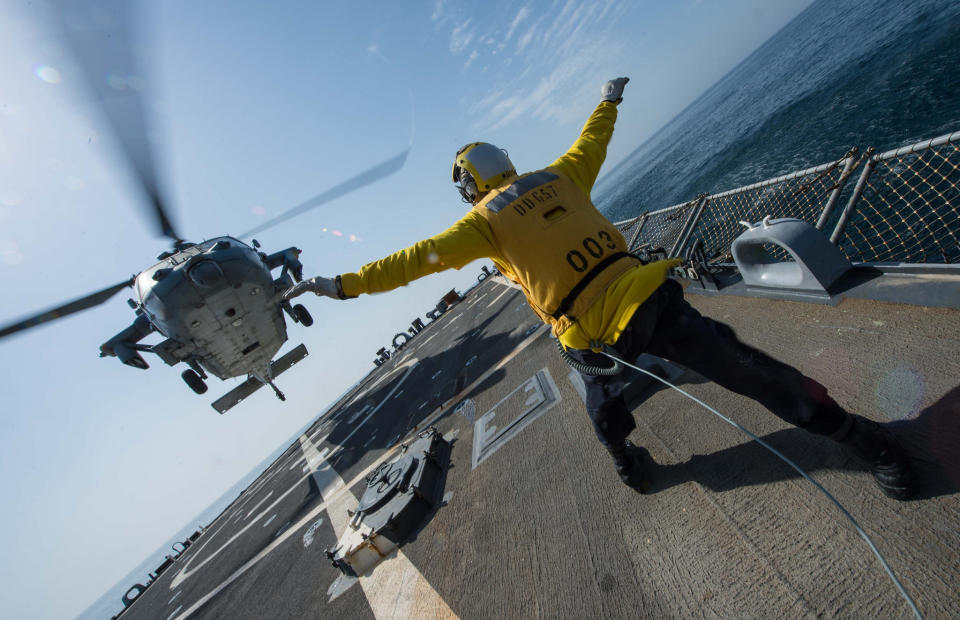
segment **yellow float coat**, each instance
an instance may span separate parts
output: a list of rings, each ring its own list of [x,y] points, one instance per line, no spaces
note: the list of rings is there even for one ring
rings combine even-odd
[[[424,276],[451,268],[459,269],[478,259],[491,258],[503,275],[515,282],[519,282],[517,271],[498,250],[492,229],[486,219],[474,209],[445,231],[362,267],[358,272],[341,274],[343,291],[350,296],[392,290]],[[638,307],[666,278],[668,270],[681,261],[673,259],[632,267],[610,284],[604,294],[587,309],[574,324],[559,334],[560,341],[569,348],[588,349],[595,340],[614,344]],[[605,157],[607,145],[612,135],[617,113],[616,105],[611,102],[601,102],[587,121],[578,139],[567,152],[547,167],[564,175],[588,198]],[[510,185],[518,177],[510,177],[503,184]]]
[[[551,325],[554,335],[559,337],[603,295],[610,284],[641,261],[627,253],[627,245],[621,234],[594,206],[573,181],[556,169],[549,168],[517,177],[487,194],[473,209],[487,221],[492,233],[491,240],[502,262],[509,266],[513,279],[519,284],[529,304],[543,321]]]

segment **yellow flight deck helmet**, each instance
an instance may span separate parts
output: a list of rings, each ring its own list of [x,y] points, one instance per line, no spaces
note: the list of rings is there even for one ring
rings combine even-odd
[[[458,188],[464,201],[474,205],[484,194],[500,185],[503,181],[516,173],[515,168],[510,160],[506,151],[488,143],[482,142],[475,142],[466,145],[458,150],[452,169],[452,179],[454,183],[459,183]]]

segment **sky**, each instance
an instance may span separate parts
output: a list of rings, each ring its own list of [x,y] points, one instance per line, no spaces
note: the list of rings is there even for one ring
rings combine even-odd
[[[594,1],[329,3],[165,0],[138,4],[138,40],[152,141],[177,228],[192,240],[243,232],[409,146],[411,155],[399,173],[256,236],[266,252],[299,246],[307,275],[336,276],[446,229],[466,212],[448,175],[454,153],[461,144],[481,139],[505,148],[520,171],[543,167],[570,147],[599,98],[601,84],[616,76],[630,76],[605,168],[607,172],[809,4],[809,0]],[[450,290],[471,287],[483,261],[431,277],[393,292],[344,302],[306,298],[316,322],[310,329],[288,322],[289,339],[282,352],[304,342],[311,355],[277,381],[288,397],[284,404],[264,389],[221,417],[209,404],[241,380],[211,381],[209,393],[197,397],[178,378],[183,367],[168,367],[153,355],[145,372],[97,356],[100,345],[134,320],[123,292],[101,307],[0,341],[0,494],[4,499],[0,530],[6,532],[0,617],[63,618],[79,614],[371,369],[375,353]],[[38,0],[0,1],[0,325],[125,279],[152,264],[169,243],[154,234],[141,197],[80,81],[77,67],[57,39],[49,6]]]

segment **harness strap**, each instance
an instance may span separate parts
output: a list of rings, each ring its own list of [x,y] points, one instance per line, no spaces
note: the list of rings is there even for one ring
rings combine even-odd
[[[571,290],[551,315],[554,319],[558,319],[568,311],[578,296],[589,284],[593,280],[606,268],[621,258],[630,257],[638,258],[627,252],[618,252],[609,256],[600,262],[583,277]]]

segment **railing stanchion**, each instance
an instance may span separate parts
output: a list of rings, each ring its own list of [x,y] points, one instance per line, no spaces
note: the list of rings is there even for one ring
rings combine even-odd
[[[869,147],[865,154],[866,162],[863,170],[852,194],[840,217],[838,222],[830,238],[831,243],[838,245],[846,226],[849,221],[864,190],[868,179],[876,164],[876,160],[873,156],[874,147]]]
[[[857,147],[853,147],[848,154],[843,170],[837,182],[837,185],[831,193],[827,203],[824,208],[816,224],[817,229],[823,231],[838,201],[839,197],[849,178],[857,161]]]
[[[704,209],[709,201],[709,194],[704,194],[698,197],[698,201],[690,215],[668,255],[668,257],[676,257],[682,251],[696,226]]]
[[[640,216],[640,220],[638,225],[627,246],[629,251],[634,251],[634,245],[638,239],[641,232],[647,220],[648,213],[646,212]]]

